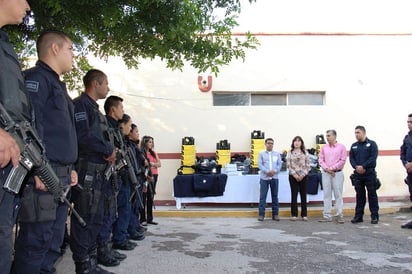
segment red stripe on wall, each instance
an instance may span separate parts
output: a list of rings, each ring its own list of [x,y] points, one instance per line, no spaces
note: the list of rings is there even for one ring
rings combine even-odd
[[[176,160],[181,159],[181,153],[158,153],[158,154],[161,159],[165,159]],[[400,154],[400,150],[380,150],[378,155],[381,156],[399,156]],[[216,156],[216,152],[207,152],[203,153],[199,152],[195,155],[198,156],[209,157]],[[231,152],[231,155],[237,154],[242,155],[249,156],[250,152]],[[349,156],[349,151],[348,154]]]

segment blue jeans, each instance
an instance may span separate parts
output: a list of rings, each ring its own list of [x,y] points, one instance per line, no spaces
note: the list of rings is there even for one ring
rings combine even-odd
[[[278,215],[279,211],[278,192],[278,188],[279,180],[277,179],[264,180],[260,179],[260,189],[259,210],[259,216],[265,216],[266,201],[267,193],[270,185],[272,204],[272,216]]]

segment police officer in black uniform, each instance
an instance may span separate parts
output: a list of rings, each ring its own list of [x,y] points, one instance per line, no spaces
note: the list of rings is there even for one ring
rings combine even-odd
[[[92,69],[84,76],[83,80],[85,87],[85,92],[74,100],[76,125],[79,149],[79,157],[77,165],[80,186],[73,191],[72,198],[76,209],[86,222],[87,226],[83,227],[76,218],[71,217],[70,246],[72,251],[77,273],[109,273],[97,265],[97,237],[102,225],[104,217],[104,211],[102,191],[108,182],[105,178],[105,173],[115,160],[115,150],[107,135],[108,127],[106,119],[103,114],[99,111],[99,107],[96,101],[105,98],[109,91],[107,76],[102,72],[98,70]]]
[[[119,191],[117,197],[117,207],[118,217],[113,225],[113,234],[112,238],[113,244],[113,249],[124,250],[133,250],[137,245],[129,240],[127,230],[130,218],[131,210],[131,204],[129,200],[130,194],[130,186],[129,169],[133,168],[127,165],[125,157],[124,135],[119,126],[119,122],[123,117],[124,113],[123,104],[123,98],[116,96],[109,96],[106,100],[104,106],[107,120],[110,128],[115,138],[114,142],[116,147],[119,152],[121,151],[124,153],[117,153],[116,166],[118,173]]]
[[[355,135],[357,142],[353,143],[350,150],[350,163],[354,170],[352,178],[351,177],[356,193],[356,202],[355,215],[351,222],[354,223],[358,223],[363,222],[364,209],[366,202],[366,189],[368,193],[368,201],[371,214],[371,224],[377,224],[379,220],[379,207],[376,189],[376,172],[375,170],[378,153],[378,149],[377,144],[366,136],[366,129],[362,126],[357,126],[355,129]]]
[[[408,133],[404,138],[403,143],[400,149],[400,158],[405,169],[407,174],[406,182],[408,186],[408,188],[410,195],[410,200],[412,203],[412,114],[408,114],[407,124],[409,132]],[[409,222],[400,226],[403,228],[407,228],[412,229],[412,221]],[[412,211],[412,205],[410,208],[411,208]]]
[[[133,161],[132,161],[135,169],[137,178],[139,182],[137,186],[132,186],[131,191],[131,214],[128,228],[129,238],[133,240],[137,240],[139,241],[145,238],[144,232],[146,231],[146,228],[140,225],[140,211],[143,207],[143,184],[147,178],[146,177],[150,168],[148,162],[140,149],[138,145],[139,141],[139,132],[138,128],[136,124],[132,124],[130,132],[126,139],[126,142],[131,151]]]
[[[17,167],[20,156],[20,151],[18,146],[14,139],[1,127],[0,130],[0,272],[9,273],[12,261],[12,245],[13,235],[12,231],[14,223],[15,207],[15,194],[4,190],[3,186],[13,166]],[[24,82],[17,56],[4,31],[0,30],[0,102],[16,122],[23,121],[31,121],[32,119],[30,103],[24,86]],[[0,3],[0,28],[10,24],[20,24],[30,7],[27,1],[3,0]]]
[[[66,85],[59,79],[60,75],[69,72],[72,67],[74,57],[72,43],[65,33],[54,31],[46,31],[41,34],[37,41],[37,50],[39,59],[34,67],[25,72],[25,78],[26,88],[29,92],[35,113],[35,123],[38,134],[46,149],[46,156],[64,188],[77,184],[77,174],[74,170],[74,164],[77,159],[77,140],[74,122],[74,107],[66,89]],[[34,177],[34,182],[30,183],[24,188],[20,212],[18,217],[20,228],[15,247],[14,273],[55,273],[54,264],[60,256],[60,247],[63,241],[68,209],[68,205],[55,199],[38,177]]]

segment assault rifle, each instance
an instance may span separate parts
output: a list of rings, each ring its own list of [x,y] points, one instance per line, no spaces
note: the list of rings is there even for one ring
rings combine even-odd
[[[78,219],[82,227],[87,225],[74,209],[66,197],[68,190],[65,191],[59,179],[45,157],[45,149],[40,140],[35,130],[28,121],[24,121],[16,123],[11,117],[1,102],[0,104],[0,126],[11,135],[19,147],[21,155],[18,166],[12,168],[3,186],[7,190],[17,194],[20,190],[26,176],[29,171],[33,170],[35,175],[37,175],[46,186],[48,190],[53,196],[56,201],[60,201],[67,204]]]
[[[130,200],[130,203],[133,199],[135,195],[136,196],[138,200],[140,208],[142,208],[144,207],[143,202],[143,198],[141,197],[141,193],[139,192],[139,188],[142,187],[141,185],[137,184],[138,185],[134,185],[134,188],[130,196],[129,202]],[[147,178],[149,171],[150,167],[146,167],[145,169],[144,176],[146,180],[145,184],[147,182]]]

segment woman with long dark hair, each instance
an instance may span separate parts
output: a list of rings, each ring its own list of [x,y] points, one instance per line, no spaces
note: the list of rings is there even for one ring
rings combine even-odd
[[[153,137],[149,136],[143,136],[141,144],[141,149],[143,153],[146,157],[148,161],[151,168],[152,180],[148,180],[148,183],[146,187],[146,191],[143,192],[143,209],[141,210],[140,219],[142,225],[152,224],[157,226],[158,222],[153,221],[153,206],[154,196],[156,193],[156,187],[158,179],[158,170],[161,166],[160,159],[157,154],[154,150],[154,141]]]
[[[298,193],[300,194],[301,204],[301,216],[303,221],[308,221],[307,214],[307,176],[310,170],[309,159],[308,153],[305,148],[303,139],[299,136],[295,136],[292,141],[291,150],[287,154],[286,159],[287,163],[287,167],[289,171],[289,180],[291,191],[291,221],[297,220],[298,213],[297,198]]]

